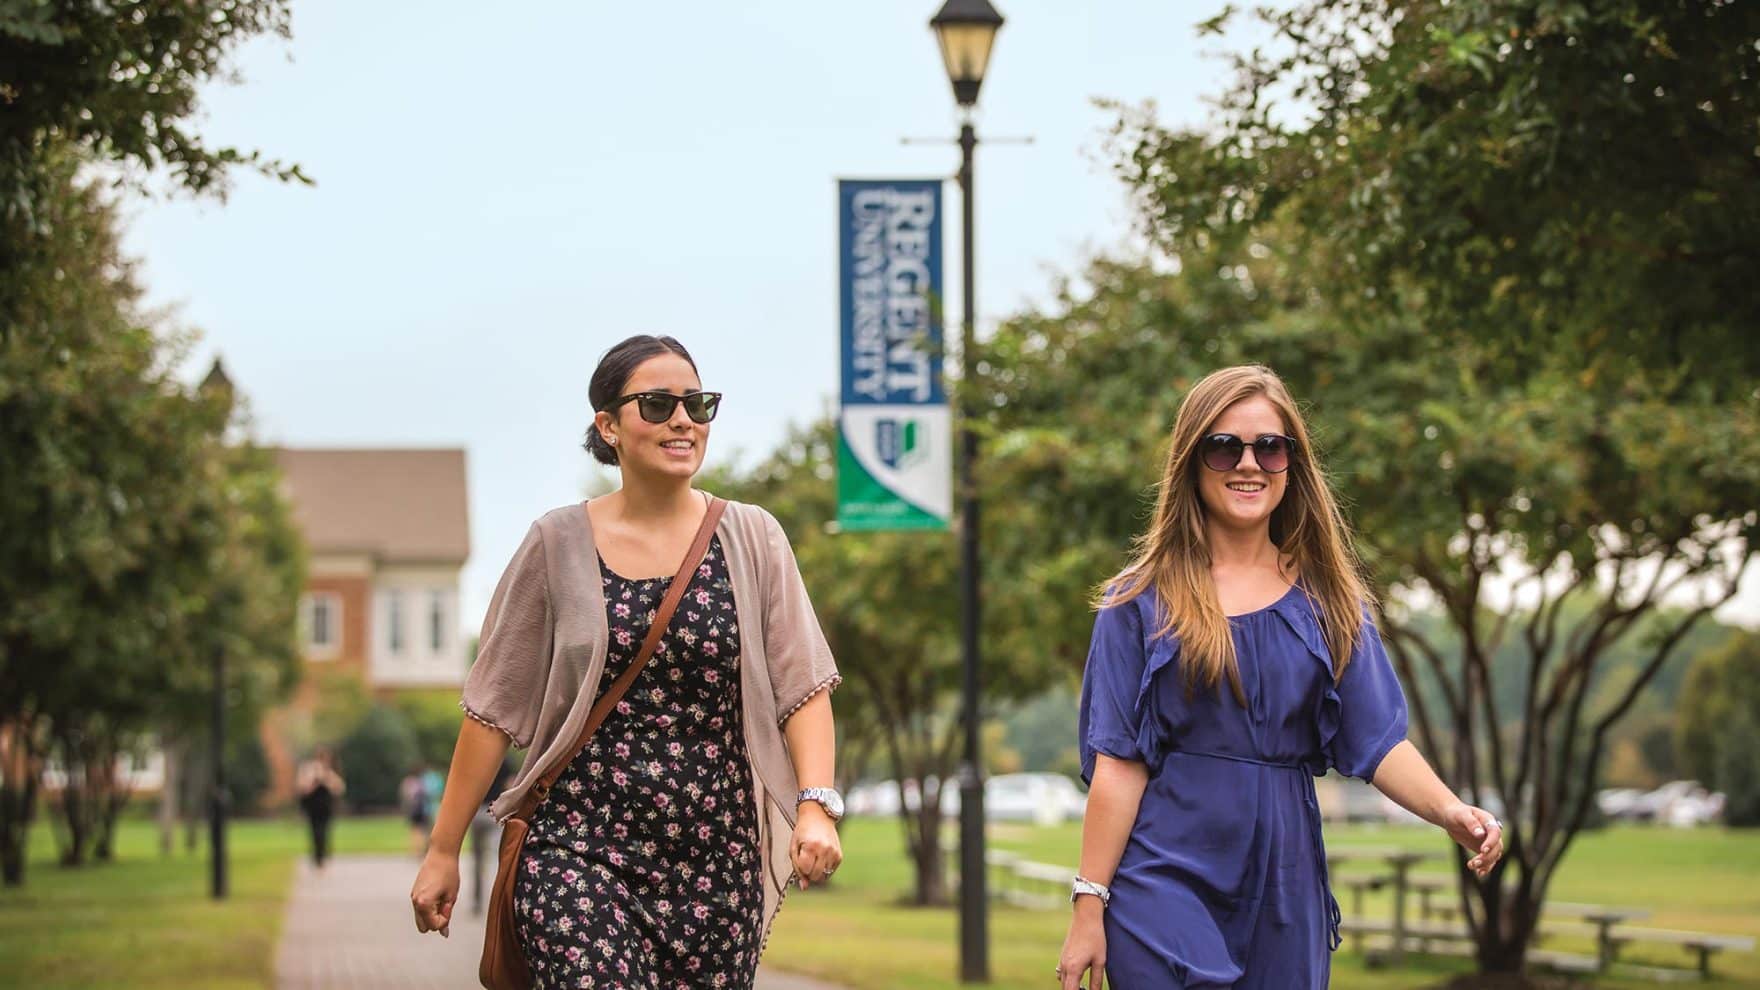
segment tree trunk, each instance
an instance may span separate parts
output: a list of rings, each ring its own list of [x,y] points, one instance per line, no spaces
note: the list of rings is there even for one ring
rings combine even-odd
[[[124,747],[115,735],[107,734],[95,747],[96,763],[90,770],[93,780],[95,840],[94,848],[95,858],[101,862],[113,862],[115,858],[115,834],[117,821],[131,794],[131,775],[118,775],[117,766]]]
[[[1482,932],[1478,943],[1475,948],[1475,957],[1480,973],[1518,973],[1523,971],[1528,943],[1527,936],[1504,930],[1499,930],[1499,926],[1487,925]]]
[[[158,811],[159,845],[161,857],[171,857],[175,847],[175,828],[178,816],[177,786],[180,769],[177,744],[165,739],[162,743],[163,763],[164,769],[162,778]]]
[[[0,783],[0,881],[10,888],[23,885],[29,824],[34,810],[35,788],[34,782],[27,782],[15,788],[10,778],[4,783]]]
[[[917,841],[915,845],[916,859],[916,904],[920,906],[941,906],[948,903],[946,876],[946,858],[941,845],[940,783],[931,794],[926,785],[919,783],[920,798],[916,818]],[[907,808],[904,813],[910,815]]]
[[[180,750],[180,764],[178,800],[184,828],[185,852],[194,854],[199,847],[200,828],[204,812],[203,803],[204,793],[203,782],[211,777],[203,751],[192,745]]]
[[[61,853],[61,864],[66,867],[82,867],[88,860],[96,830],[96,800],[90,789],[90,766],[92,755],[89,734],[78,729],[62,729],[56,736],[64,770],[61,806],[67,834]]]
[[[1543,899],[1543,887],[1532,882],[1532,876],[1524,872],[1519,880],[1511,881],[1519,865],[1506,860],[1482,883],[1463,870],[1459,873],[1465,894],[1478,900],[1481,922],[1474,954],[1480,972],[1491,974],[1511,974],[1523,972],[1526,962],[1526,953],[1532,939]]]
[[[9,887],[21,886],[24,880],[30,823],[34,817],[41,770],[40,761],[32,750],[33,727],[28,717],[0,724],[0,882]]]
[[[66,828],[66,834],[60,856],[60,864],[65,867],[84,866],[90,835],[85,825],[87,806],[81,787],[73,783],[70,774],[62,792],[62,802],[63,822]]]

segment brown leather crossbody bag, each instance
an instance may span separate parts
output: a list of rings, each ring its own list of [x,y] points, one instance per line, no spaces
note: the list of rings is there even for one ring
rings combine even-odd
[[[486,917],[484,944],[479,967],[479,982],[488,990],[531,990],[533,977],[519,944],[513,899],[516,874],[533,814],[554,785],[637,678],[656,649],[708,546],[727,502],[712,496],[697,535],[672,581],[636,657],[592,707],[570,758],[558,761],[538,779],[503,826],[497,870]]]

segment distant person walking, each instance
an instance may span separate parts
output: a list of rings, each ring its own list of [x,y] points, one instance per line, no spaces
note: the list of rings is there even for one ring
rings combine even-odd
[[[444,791],[444,778],[434,767],[423,762],[420,775],[427,822],[431,823],[437,815]]]
[[[720,501],[693,487],[722,396],[702,389],[696,365],[672,338],[639,336],[611,348],[592,375],[587,394],[595,412],[585,445],[601,462],[619,467],[623,486],[611,494],[548,512],[532,525],[492,598],[462,700],[465,714],[431,845],[410,893],[418,930],[446,933],[460,887],[458,856],[464,834],[510,744],[526,749],[526,762],[492,807],[498,820],[517,814],[530,825],[509,876],[511,913],[519,949],[515,963],[540,987],[752,987],[765,936],[788,887],[824,881],[842,861],[835,823],[843,804],[833,785],[834,730],[830,693],[840,679],[781,526],[761,507]],[[625,690],[615,705],[599,703],[615,683]],[[586,733],[595,708],[605,719]],[[669,621],[657,615],[675,602]]]
[[[297,769],[296,786],[299,807],[306,818],[310,829],[313,862],[320,870],[329,858],[331,846],[331,827],[338,806],[345,789],[345,782],[339,771],[333,751],[325,747],[321,747]]]
[[[416,765],[402,780],[399,787],[399,802],[410,828],[410,839],[412,850],[419,858],[427,851],[433,818],[424,766]]]
[[[1234,988],[1238,990],[1314,990],[1326,987],[1341,920],[1328,881],[1314,776],[1331,769],[1369,781],[1395,802],[1442,829],[1467,852],[1466,867],[1483,878],[1502,857],[1502,826],[1490,813],[1459,801],[1407,739],[1407,703],[1375,627],[1348,533],[1296,403],[1281,380],[1266,367],[1244,366],[1217,371],[1194,386],[1178,409],[1156,508],[1129,564],[1102,589],[1080,702],[1079,741],[1083,777],[1090,782],[1071,925],[1056,974],[1064,990],[1075,990],[1086,975],[1121,988]]]
[[[481,915],[487,896],[485,885],[486,862],[497,854],[497,823],[490,807],[505,789],[513,773],[505,759],[499,766],[481,804],[472,818],[469,827],[472,856],[473,883],[472,890],[472,914]]]

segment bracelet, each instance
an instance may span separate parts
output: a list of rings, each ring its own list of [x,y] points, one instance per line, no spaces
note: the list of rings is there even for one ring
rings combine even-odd
[[[1072,904],[1081,895],[1091,895],[1099,898],[1103,907],[1109,905],[1111,893],[1108,887],[1076,875],[1072,881],[1071,896]]]

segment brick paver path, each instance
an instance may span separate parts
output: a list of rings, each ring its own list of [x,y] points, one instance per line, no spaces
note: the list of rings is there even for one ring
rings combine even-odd
[[[416,932],[407,898],[417,863],[408,856],[350,856],[335,859],[321,872],[304,859],[299,864],[276,961],[277,990],[477,990],[476,972],[482,937],[481,919],[470,913],[471,882],[467,855],[462,902],[454,914],[448,939]],[[774,972],[760,972],[757,990],[838,990],[824,984]]]

